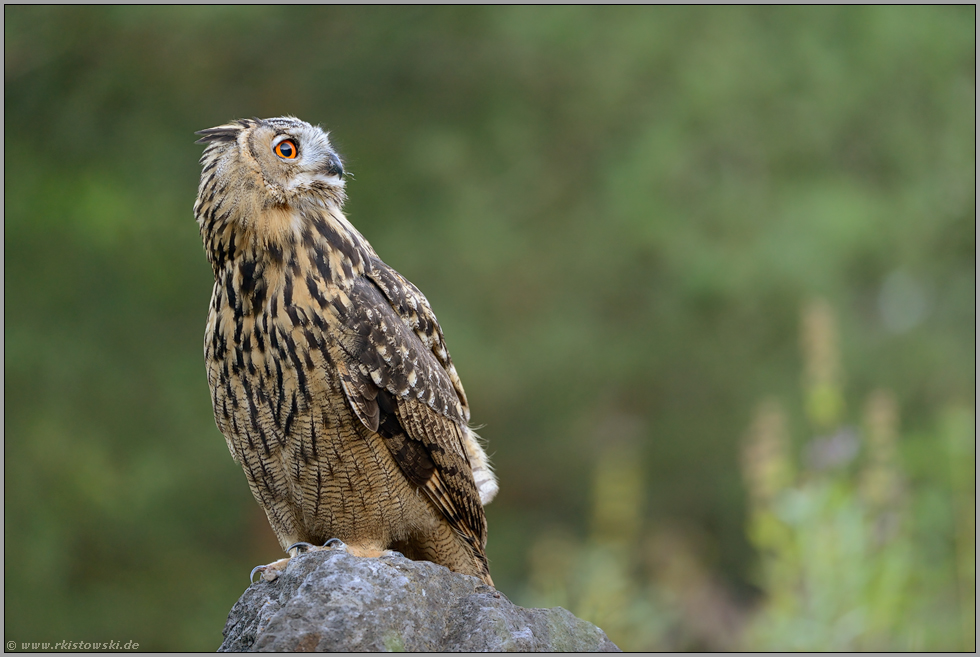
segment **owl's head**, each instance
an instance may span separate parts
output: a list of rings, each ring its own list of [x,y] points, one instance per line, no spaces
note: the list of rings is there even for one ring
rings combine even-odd
[[[331,145],[326,131],[293,117],[277,117],[266,119],[243,119],[197,132],[201,137],[196,143],[207,143],[208,147],[202,157],[202,188],[207,177],[212,174],[230,184],[229,191],[241,193],[246,190],[266,196],[263,205],[289,204],[300,198],[326,197],[339,202],[343,202],[344,169],[339,156]]]

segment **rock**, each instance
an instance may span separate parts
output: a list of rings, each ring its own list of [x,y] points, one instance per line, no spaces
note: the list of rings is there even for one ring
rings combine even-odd
[[[409,560],[403,557],[358,558],[338,549],[308,553],[291,559],[283,574],[273,582],[261,581],[250,586],[231,610],[223,634],[225,639],[218,651],[564,651],[619,651],[602,630],[561,608],[527,609],[514,605],[501,593],[471,576],[462,575],[430,562]]]

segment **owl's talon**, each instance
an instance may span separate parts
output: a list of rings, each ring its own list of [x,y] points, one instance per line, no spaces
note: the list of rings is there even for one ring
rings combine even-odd
[[[322,547],[326,549],[330,549],[347,550],[347,545],[341,540],[337,538],[332,538],[327,540]]]
[[[307,542],[298,542],[293,544],[286,549],[287,554],[291,554],[292,550],[302,548],[304,548],[304,552],[308,552],[315,549],[315,546]],[[299,553],[295,556],[297,556],[303,553]]]
[[[259,581],[271,582],[278,578],[281,573],[286,567],[290,559],[288,557],[269,564],[261,565],[254,567],[250,574],[250,584],[255,583],[254,579],[256,572],[261,574]]]
[[[398,551],[394,550],[385,550],[381,556],[386,557],[396,557],[405,558],[404,554]]]

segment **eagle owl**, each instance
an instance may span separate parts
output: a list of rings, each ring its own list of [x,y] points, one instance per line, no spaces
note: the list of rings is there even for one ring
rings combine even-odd
[[[467,399],[434,314],[422,292],[385,263],[342,213],[345,191],[344,168],[325,131],[293,117],[238,120],[198,132],[206,148],[201,159],[202,174],[194,210],[215,280],[205,334],[206,365],[216,423],[284,549],[298,543],[320,545],[337,538],[356,556],[377,556],[394,549],[413,559],[428,560],[492,584],[485,553],[487,531],[483,506],[493,498],[498,486],[483,449],[470,427]]]

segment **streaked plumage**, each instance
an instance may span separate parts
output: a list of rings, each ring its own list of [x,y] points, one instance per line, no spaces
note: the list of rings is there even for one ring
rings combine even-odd
[[[255,499],[262,506],[283,548],[300,541],[319,545],[332,538],[342,539],[353,553],[371,557],[392,548],[411,558],[430,560],[491,583],[485,554],[486,524],[483,509],[498,489],[483,450],[470,428],[467,400],[434,313],[420,290],[384,263],[341,212],[345,197],[342,165],[325,132],[293,117],[237,121],[199,132],[207,145],[195,213],[215,279],[205,341],[205,352],[215,418],[233,457],[242,465]]]

